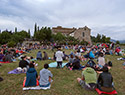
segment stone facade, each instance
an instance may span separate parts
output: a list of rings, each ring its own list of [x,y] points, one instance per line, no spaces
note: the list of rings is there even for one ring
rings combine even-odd
[[[56,33],[60,32],[66,36],[69,36],[67,35],[72,36],[75,38],[80,40],[80,41],[84,40],[89,43],[91,44],[91,39],[90,35],[91,33],[91,29],[90,29],[86,26],[82,28],[77,28],[79,29],[75,28],[63,28],[60,26],[56,26],[58,27],[53,27],[52,29],[52,33],[56,34]]]

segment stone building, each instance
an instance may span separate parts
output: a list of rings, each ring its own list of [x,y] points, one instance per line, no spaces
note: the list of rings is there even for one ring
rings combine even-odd
[[[64,35],[67,36],[71,36],[75,38],[80,40],[81,42],[83,40],[91,44],[91,39],[90,35],[91,33],[91,29],[90,29],[86,26],[82,28],[77,28],[79,29],[72,27],[74,28],[64,28],[60,26],[56,26],[58,27],[53,27],[52,29],[52,33],[55,34],[59,32],[60,32]]]

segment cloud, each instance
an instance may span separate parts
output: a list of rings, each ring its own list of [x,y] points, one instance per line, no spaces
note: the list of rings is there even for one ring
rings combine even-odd
[[[97,33],[104,34],[107,36],[109,36],[115,39],[124,39],[123,34],[124,36],[125,27],[124,29],[125,23],[125,19],[122,19],[125,17],[125,13],[124,9],[125,9],[124,3],[125,5],[125,0],[0,0],[1,4],[0,9],[0,29],[4,30],[5,29],[7,28],[8,29],[14,30],[14,27],[18,27],[19,30],[23,30],[23,29],[27,30],[30,28],[32,31],[32,35],[33,33],[34,24],[37,23],[40,27],[45,26],[49,26],[51,27],[61,25],[64,27],[83,27],[86,25],[92,29],[92,35],[96,35]],[[114,33],[115,31],[115,35]],[[117,36],[116,34],[117,32]]]

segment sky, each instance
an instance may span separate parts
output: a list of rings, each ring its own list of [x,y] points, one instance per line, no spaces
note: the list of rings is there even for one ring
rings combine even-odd
[[[48,27],[53,27],[60,26],[70,28],[74,27],[77,28],[87,26],[91,29],[91,35],[95,36],[99,33],[116,40],[125,40],[125,18],[124,20],[125,14],[125,0],[0,0],[0,30],[2,30],[2,31],[6,29],[14,31],[14,28],[17,27],[18,31],[22,30],[26,30],[30,29],[31,30],[31,34],[33,35],[34,29],[34,24],[36,23],[41,27],[47,26]]]

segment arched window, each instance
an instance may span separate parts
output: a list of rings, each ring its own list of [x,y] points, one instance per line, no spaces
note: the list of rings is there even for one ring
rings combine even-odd
[[[82,36],[84,37],[85,36],[83,31]]]

